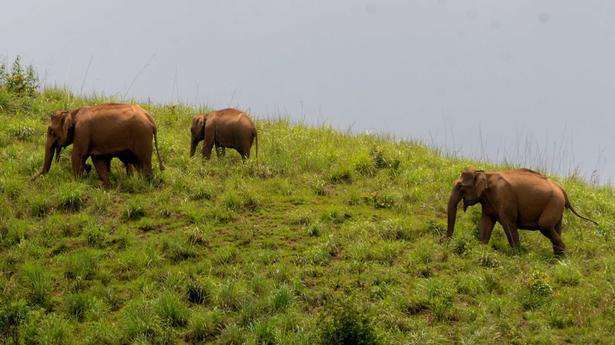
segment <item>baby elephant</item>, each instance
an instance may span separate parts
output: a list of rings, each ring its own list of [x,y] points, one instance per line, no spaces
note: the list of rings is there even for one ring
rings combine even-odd
[[[191,133],[191,145],[190,156],[193,157],[197,146],[200,141],[204,140],[202,153],[204,158],[208,160],[211,156],[211,150],[215,146],[218,157],[224,154],[225,148],[233,148],[238,151],[243,159],[249,158],[252,144],[256,140],[256,156],[258,159],[258,139],[255,125],[247,114],[239,110],[232,108],[228,108],[201,115],[194,116],[192,120]]]
[[[502,225],[509,243],[514,249],[520,245],[518,229],[538,230],[551,240],[555,255],[562,255],[565,251],[565,246],[561,238],[562,220],[564,208],[568,208],[579,217],[598,225],[595,221],[579,215],[572,207],[564,190],[560,185],[537,172],[525,169],[497,172],[486,172],[482,170],[467,168],[462,173],[460,177],[455,183],[448,204],[448,237],[452,236],[456,218],[457,205],[463,199],[464,211],[470,206],[480,202],[482,206],[482,215],[479,226],[480,243],[487,244],[489,240],[496,220]]]

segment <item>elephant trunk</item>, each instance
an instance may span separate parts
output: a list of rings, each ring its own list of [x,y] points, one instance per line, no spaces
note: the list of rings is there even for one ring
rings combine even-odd
[[[456,218],[457,208],[460,201],[461,201],[460,184],[456,183],[451,193],[448,204],[448,221],[447,236],[450,237],[453,235]]]
[[[52,140],[48,139],[47,142],[45,149],[44,164],[41,172],[33,177],[32,180],[36,179],[38,177],[46,174],[49,172],[53,159],[55,151],[59,146],[56,146],[56,145]]]
[[[191,142],[190,157],[193,157],[195,153],[197,145],[198,145],[198,141],[194,139],[193,138]]]
[[[56,162],[59,162],[60,158],[61,151],[62,147],[60,145],[56,145],[55,150],[55,154]]]

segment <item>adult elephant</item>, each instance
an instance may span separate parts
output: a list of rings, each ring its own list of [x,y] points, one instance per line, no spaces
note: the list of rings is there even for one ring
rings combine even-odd
[[[255,154],[258,159],[258,140],[256,127],[253,122],[247,114],[237,109],[232,108],[228,108],[201,115],[194,116],[192,120],[191,131],[191,144],[190,157],[194,156],[196,148],[200,141],[204,141],[202,152],[205,159],[210,159],[212,149],[215,145],[218,157],[224,154],[226,148],[232,148],[236,150],[244,160],[250,157],[250,153],[251,147],[254,141],[256,142]]]
[[[110,186],[109,175],[110,160],[116,156],[126,165],[128,173],[130,164],[147,177],[151,177],[152,173],[151,161],[152,151],[152,136],[153,138],[160,169],[164,171],[164,166],[159,153],[157,142],[157,129],[154,121],[150,114],[137,105],[110,103],[96,106],[85,106],[69,111],[57,111],[52,114],[50,123],[48,127],[43,170],[33,178],[49,173],[54,154],[59,157],[61,149],[73,143],[71,162],[74,176],[79,177],[89,166],[85,164],[86,159],[90,157],[105,187]]]
[[[566,193],[560,185],[539,173],[528,169],[524,169],[496,172],[489,172],[468,168],[463,171],[460,177],[454,184],[448,204],[448,237],[452,236],[454,228],[458,203],[463,200],[464,211],[470,206],[478,203],[482,204],[482,214],[479,225],[480,242],[487,245],[496,221],[502,225],[509,243],[514,248],[520,245],[519,240],[518,229],[538,230],[552,242],[554,253],[559,256],[565,253],[565,246],[561,238],[563,212],[566,207],[579,217],[598,225],[595,221],[580,215],[574,210],[570,203]]]

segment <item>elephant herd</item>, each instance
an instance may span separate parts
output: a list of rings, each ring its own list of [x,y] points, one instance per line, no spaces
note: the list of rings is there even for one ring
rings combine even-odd
[[[561,238],[562,222],[564,209],[570,209],[576,216],[598,225],[595,221],[578,214],[571,205],[566,193],[560,185],[537,172],[527,169],[492,172],[467,168],[455,182],[448,203],[448,238],[453,235],[459,201],[463,201],[463,208],[480,203],[482,207],[482,214],[479,223],[479,240],[487,245],[496,221],[501,224],[510,245],[515,249],[520,246],[518,229],[538,230],[550,240],[556,255],[564,255],[565,246]],[[51,116],[51,122],[48,126],[43,168],[33,179],[49,172],[54,157],[59,160],[62,148],[73,144],[71,159],[73,176],[78,177],[92,169],[85,161],[90,158],[104,186],[110,187],[109,174],[111,158],[117,158],[124,164],[127,174],[131,175],[133,167],[146,177],[152,177],[152,138],[161,172],[165,168],[159,152],[157,140],[157,128],[152,116],[138,105],[111,103],[94,106],[85,106],[69,111],[56,111]],[[206,159],[211,158],[211,151],[215,147],[218,156],[224,155],[225,148],[234,148],[245,159],[249,158],[252,145],[256,141],[256,157],[258,157],[258,139],[256,127],[248,115],[240,110],[230,108],[192,117],[190,157],[194,156],[198,143],[203,140],[202,156]]]

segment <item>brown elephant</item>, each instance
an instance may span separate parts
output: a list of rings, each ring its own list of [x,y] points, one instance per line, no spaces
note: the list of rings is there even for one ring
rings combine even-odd
[[[255,154],[258,159],[258,139],[256,127],[253,122],[247,114],[237,109],[232,108],[228,108],[201,115],[194,116],[192,120],[191,131],[191,144],[190,157],[194,156],[198,143],[204,140],[202,152],[204,158],[208,160],[211,156],[211,150],[215,146],[218,157],[225,154],[225,148],[232,148],[236,150],[244,160],[250,157],[250,153],[251,147],[254,141],[256,142]]]
[[[496,172],[486,172],[482,170],[467,168],[462,173],[459,179],[455,183],[448,204],[448,237],[452,236],[454,228],[458,203],[463,199],[464,212],[470,206],[480,202],[482,206],[482,215],[479,225],[480,243],[487,244],[489,240],[496,221],[502,225],[509,243],[514,249],[520,245],[518,229],[538,230],[552,242],[554,252],[557,256],[565,253],[565,246],[561,238],[563,212],[566,207],[579,217],[598,225],[595,221],[580,215],[574,210],[570,203],[566,193],[560,185],[539,173],[528,169],[524,169]]]
[[[165,169],[159,153],[157,142],[157,128],[151,115],[137,105],[112,103],[95,106],[85,106],[69,111],[57,111],[52,114],[50,123],[48,127],[43,170],[35,177],[46,174],[50,169],[54,154],[59,157],[62,148],[73,144],[71,160],[73,174],[77,177],[81,176],[84,170],[89,172],[89,166],[84,162],[90,157],[105,187],[111,186],[108,176],[111,158],[118,157],[124,164],[129,174],[131,165],[147,177],[151,177],[152,173],[151,161],[152,151],[152,136],[160,168],[160,171]]]

